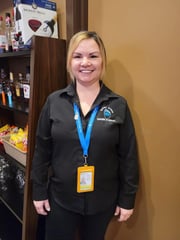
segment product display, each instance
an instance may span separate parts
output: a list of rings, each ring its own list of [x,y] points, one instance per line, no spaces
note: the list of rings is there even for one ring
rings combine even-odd
[[[0,71],[0,102],[4,103],[2,104],[7,104],[10,106],[12,106],[14,101],[26,102],[28,103],[30,96],[30,67],[28,66],[26,66],[26,70],[24,72],[26,73],[19,73],[13,74],[15,73],[11,72],[8,74],[5,72],[4,68],[1,68]],[[16,78],[14,79],[14,74]]]
[[[58,28],[57,19],[56,4],[57,3],[46,0],[14,0],[14,7],[15,19],[16,31],[22,35],[20,37],[23,44],[24,45],[30,45],[32,36],[35,35],[56,38],[58,38]]]
[[[19,162],[25,166],[26,165],[26,161],[27,145],[28,127],[24,128],[26,129],[18,128],[20,129],[16,128],[16,131],[12,132],[9,133],[11,134],[8,134],[2,137],[2,141],[5,149],[5,152],[11,156]]]

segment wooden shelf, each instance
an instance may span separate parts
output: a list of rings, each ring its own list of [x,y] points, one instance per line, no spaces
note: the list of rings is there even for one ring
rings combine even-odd
[[[43,105],[48,95],[52,92],[66,86],[66,41],[64,40],[34,36],[32,40],[32,46],[30,51],[21,51],[17,52],[0,54],[0,68],[5,66],[8,71],[23,71],[28,63],[30,66],[30,96],[29,103],[13,102],[12,107],[8,104],[3,104],[0,101],[0,124],[6,123],[13,124],[19,127],[25,127],[28,123],[28,149],[27,154],[26,167],[23,168],[18,165],[16,160],[5,154],[0,147],[0,155],[4,154],[5,158],[11,163],[10,166],[11,172],[15,172],[20,169],[20,170],[24,171],[25,177],[25,188],[20,190],[17,186],[15,179],[16,178],[8,179],[7,183],[7,191],[0,191],[0,199],[14,215],[22,225],[22,240],[29,240],[36,239],[38,218],[33,205],[30,175],[33,156],[34,152],[35,136],[38,119]]]
[[[30,57],[30,53],[31,53],[30,49],[26,50],[24,50],[20,51],[22,50],[18,51],[10,52],[0,53],[0,58],[11,58],[14,57],[12,58],[18,57],[22,57],[20,56],[25,57]]]
[[[12,105],[7,104],[9,103],[3,104],[2,103],[0,100],[0,107],[1,109],[5,109],[11,111],[17,111],[28,114],[29,112],[29,107],[28,103],[22,102],[18,102],[14,101],[13,100]]]

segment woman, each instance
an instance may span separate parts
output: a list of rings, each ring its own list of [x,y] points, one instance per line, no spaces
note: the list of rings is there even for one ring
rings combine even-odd
[[[74,240],[78,229],[80,239],[85,240],[103,240],[108,225],[114,214],[120,222],[125,221],[133,214],[133,210],[138,183],[138,170],[136,140],[133,124],[128,106],[126,100],[122,97],[114,93],[103,84],[102,80],[106,67],[106,54],[104,45],[101,39],[95,32],[81,31],[74,35],[70,41],[67,58],[67,69],[73,82],[64,89],[60,90],[53,93],[48,97],[40,115],[37,131],[36,144],[32,168],[33,194],[34,205],[38,214],[46,215],[46,240]],[[51,166],[51,176],[47,173]]]

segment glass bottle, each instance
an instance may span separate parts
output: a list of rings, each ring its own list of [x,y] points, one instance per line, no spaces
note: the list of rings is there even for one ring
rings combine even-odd
[[[30,97],[30,66],[27,66],[26,69],[26,75],[25,79],[23,83],[24,98],[25,103],[26,102],[28,102]]]
[[[24,100],[24,96],[23,83],[23,75],[24,74],[20,73],[19,72],[18,77],[20,89],[20,100]]]
[[[7,90],[7,97],[9,106],[12,106],[12,93],[10,88],[8,85]]]
[[[14,77],[13,72],[10,72],[9,75],[9,87],[12,94],[12,99],[15,100],[16,98],[16,93],[14,81]]]
[[[15,83],[15,92],[16,100],[19,101],[20,101],[21,97],[19,96],[21,96],[20,91],[20,83],[18,78]]]
[[[11,52],[12,50],[11,34],[11,20],[10,13],[6,13],[5,16],[5,28],[6,42],[5,51],[7,52]]]
[[[12,22],[10,31],[11,37],[12,51],[18,51],[19,49],[19,47],[18,44],[19,46],[18,41],[18,35],[16,29],[14,17],[14,10],[12,13]]]
[[[0,17],[0,53],[6,52],[5,51],[6,41],[6,37],[4,29],[3,21],[3,17],[1,15]]]
[[[6,104],[6,98],[7,88],[6,73],[4,69],[5,68],[1,68],[0,73],[0,88],[2,100],[3,105],[4,104]]]
[[[6,92],[7,84],[7,75],[4,68],[1,68],[0,73],[0,77],[2,84],[2,88],[4,92]]]

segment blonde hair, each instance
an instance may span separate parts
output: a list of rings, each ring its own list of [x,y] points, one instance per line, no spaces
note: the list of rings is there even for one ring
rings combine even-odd
[[[104,44],[102,40],[98,35],[96,32],[88,31],[81,31],[77,33],[70,39],[67,55],[67,70],[69,73],[72,80],[74,80],[74,77],[71,68],[71,62],[73,53],[78,46],[81,41],[87,39],[93,39],[97,44],[99,46],[100,52],[102,59],[102,71],[100,77],[100,79],[102,79],[106,69],[107,60],[106,56],[106,52]]]

